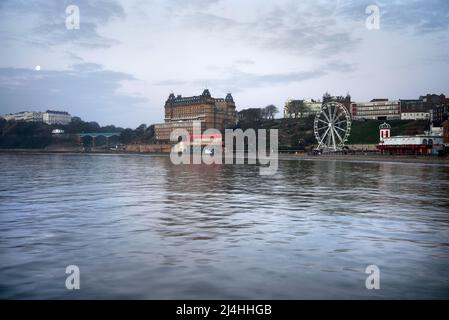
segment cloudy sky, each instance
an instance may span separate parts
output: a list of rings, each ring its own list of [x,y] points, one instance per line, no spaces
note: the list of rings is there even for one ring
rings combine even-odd
[[[280,0],[104,0],[0,0],[0,114],[28,110],[63,109],[86,120],[129,127],[163,121],[163,104],[171,91],[186,96],[199,94],[207,86],[214,97],[223,97],[231,91],[239,109],[274,104],[281,108],[287,98],[320,98],[326,90],[335,95],[350,93],[355,101],[367,101],[373,98],[415,98],[426,93],[449,93],[449,0],[393,0],[389,1],[357,0]],[[80,29],[66,29],[66,8],[70,5],[78,6],[80,13]],[[379,29],[373,29],[372,11],[365,8],[375,4],[380,10]]]

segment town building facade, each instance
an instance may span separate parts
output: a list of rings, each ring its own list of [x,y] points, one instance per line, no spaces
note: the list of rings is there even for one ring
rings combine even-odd
[[[42,114],[42,121],[47,124],[51,125],[55,125],[57,124],[62,125],[66,125],[70,123],[71,121],[71,116],[68,112],[64,111],[60,111],[48,110]]]
[[[1,116],[8,121],[10,120],[28,122],[34,122],[45,123],[51,125],[59,124],[64,125],[71,123],[71,115],[67,112],[63,111],[59,111],[47,110],[46,112],[26,111],[10,114],[5,115]]]
[[[403,120],[430,120],[430,112],[411,111],[402,111],[401,114],[400,119]]]
[[[433,124],[440,124],[445,121],[448,117],[449,113],[449,102],[448,104],[444,104],[433,107],[430,112],[430,118]]]
[[[449,120],[445,120],[442,124],[442,130],[443,142],[445,146],[447,152],[448,150],[449,152]]]
[[[369,102],[364,103],[358,102],[351,103],[350,111],[353,120],[397,120],[401,119],[401,105],[400,100],[374,99]]]
[[[225,98],[213,98],[207,88],[200,96],[182,97],[181,95],[175,96],[172,92],[165,103],[165,122],[160,124],[155,124],[155,137],[160,142],[169,142],[171,132],[175,129],[185,129],[191,135],[193,135],[193,123],[198,120],[201,124],[201,130],[202,132],[208,129],[217,129],[224,134],[224,129],[234,127],[237,121],[236,114],[236,107],[232,96],[229,92]]]
[[[42,112],[29,111],[25,111],[12,114],[10,114],[4,115],[1,117],[8,121],[14,120],[14,121],[35,122],[42,122],[43,117]]]

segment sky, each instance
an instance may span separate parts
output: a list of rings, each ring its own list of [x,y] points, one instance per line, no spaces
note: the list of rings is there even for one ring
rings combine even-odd
[[[0,114],[29,110],[64,110],[87,121],[134,128],[143,123],[149,124],[163,122],[164,103],[171,92],[185,96],[199,95],[207,87],[214,97],[223,97],[231,91],[238,110],[275,104],[281,111],[287,98],[320,99],[325,91],[335,95],[351,94],[353,101],[368,101],[374,98],[413,99],[428,93],[449,94],[449,0],[393,0],[389,1],[357,0],[145,0],[0,0]],[[74,4],[79,10],[79,28],[73,28],[76,23],[74,12],[66,8]]]

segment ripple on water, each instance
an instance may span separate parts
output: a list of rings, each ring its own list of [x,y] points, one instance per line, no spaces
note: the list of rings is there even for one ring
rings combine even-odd
[[[256,166],[203,165],[173,166],[167,157],[133,155],[119,156],[83,155],[26,155],[0,154],[0,293],[0,298],[284,298],[448,298],[449,286],[449,199],[449,168],[444,166],[402,165],[395,163],[371,163],[324,161],[281,161],[276,176],[261,177]],[[65,289],[65,267],[70,264],[78,265],[82,273],[82,290],[70,296]],[[374,293],[365,289],[365,267],[370,264],[378,265],[382,273],[382,290]]]

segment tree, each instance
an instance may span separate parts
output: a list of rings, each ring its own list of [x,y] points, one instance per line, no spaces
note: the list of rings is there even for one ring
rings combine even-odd
[[[271,104],[267,106],[263,109],[266,115],[265,119],[274,119],[275,114],[279,112],[278,108],[275,105]]]
[[[8,124],[7,120],[1,117],[0,118],[0,135],[2,135],[3,130],[7,125]]]
[[[291,117],[293,115],[294,118],[302,118],[306,113],[310,112],[310,108],[304,103],[304,100],[292,100],[287,102],[287,107],[288,113]]]
[[[144,134],[147,128],[147,125],[146,124],[142,124],[140,125],[135,129],[135,133],[136,137],[143,137]]]
[[[115,125],[106,125],[108,126],[101,127],[101,132],[120,132],[124,129],[123,128],[114,126]]]
[[[261,109],[261,118],[264,119],[268,119],[269,117],[269,112],[266,106],[265,108]]]
[[[310,109],[309,106],[306,105],[302,99],[302,103],[300,105],[299,103],[298,109],[299,107],[299,112],[300,118],[301,118],[305,117],[303,116],[310,113]]]
[[[143,138],[142,138],[144,142],[151,143],[151,142],[154,143],[155,141],[155,134],[154,125],[151,125],[146,128]]]
[[[154,141],[154,125],[147,126],[146,124],[141,124],[141,125],[137,127],[134,131],[135,142],[144,143],[153,143]]]
[[[291,100],[287,100],[289,101],[285,102],[284,109],[284,118],[286,113],[288,116],[288,117],[292,118],[293,114],[293,111],[291,107]]]
[[[240,121],[245,122],[249,122],[251,123],[256,122],[260,122],[262,119],[262,109],[258,108],[247,108],[249,109],[240,110],[242,111],[238,112],[238,117]]]
[[[90,132],[96,132],[100,131],[100,126],[97,122],[93,121],[92,121],[87,124],[89,124]]]
[[[127,128],[128,129],[124,129],[120,134],[120,138],[119,139],[121,143],[128,144],[134,142],[136,137],[134,130]]]

